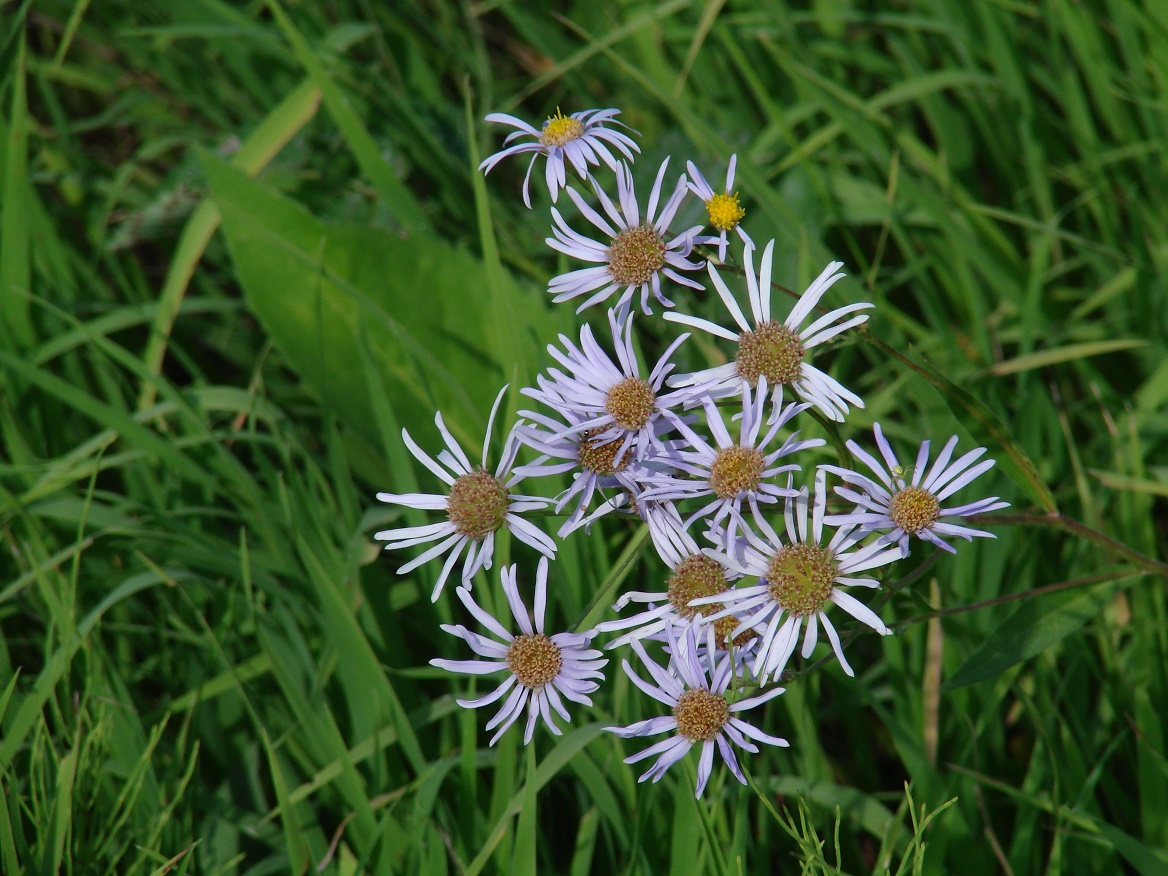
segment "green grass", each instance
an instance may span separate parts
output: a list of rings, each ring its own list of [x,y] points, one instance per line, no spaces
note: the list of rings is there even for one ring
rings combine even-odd
[[[748,873],[1162,873],[1168,870],[1168,618],[1165,603],[1168,473],[1168,214],[1167,15],[1157,2],[684,3],[530,4],[48,0],[2,4],[0,54],[0,871],[7,873]],[[874,301],[870,330],[832,353],[832,368],[867,401],[841,435],[860,439],[874,420],[901,443],[960,435],[1000,460],[985,485],[1015,506],[991,522],[998,536],[936,561],[919,551],[900,565],[882,613],[896,637],[858,636],[849,649],[855,680],[831,663],[793,678],[764,721],[793,745],[749,760],[750,788],[719,771],[695,804],[691,765],[641,786],[625,745],[599,728],[652,714],[614,662],[594,709],[576,712],[570,733],[522,747],[513,731],[489,749],[480,716],[454,705],[466,681],[427,666],[431,656],[465,657],[437,625],[462,615],[450,593],[431,605],[432,569],[399,578],[370,535],[380,527],[426,520],[375,502],[374,493],[436,487],[400,442],[401,428],[433,447],[435,409],[474,448],[498,386],[531,384],[555,335],[580,324],[570,307],[547,302],[546,279],[566,267],[548,251],[546,194],[527,212],[518,198],[524,163],[503,164],[484,181],[474,168],[501,140],[481,117],[504,110],[538,121],[556,110],[615,105],[642,135],[639,179],[667,155],[711,168],[739,153],[739,187],[755,242],[778,238],[777,280],[800,289],[834,256],[849,270],[833,301]],[[552,570],[557,624],[580,622],[602,585],[656,587],[663,567],[646,553],[624,553],[637,528],[617,519],[569,538]],[[495,567],[512,555],[530,582],[535,560],[523,545],[503,545]],[[673,336],[645,319],[647,359]],[[681,369],[706,363],[713,347],[690,341]],[[475,595],[498,600],[495,573],[478,580]],[[717,313],[709,294],[688,300],[696,313]]]

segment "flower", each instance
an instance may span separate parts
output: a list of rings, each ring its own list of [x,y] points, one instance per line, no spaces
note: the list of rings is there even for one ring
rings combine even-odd
[[[948,522],[952,518],[966,517],[1008,507],[1010,503],[998,501],[996,496],[949,508],[941,507],[943,501],[995,465],[995,460],[989,459],[973,465],[987,450],[980,446],[949,463],[959,436],[951,436],[925,476],[931,442],[922,442],[914,465],[907,470],[902,468],[877,422],[874,426],[875,439],[888,470],[852,440],[846,446],[877,475],[879,483],[857,472],[831,465],[823,467],[863,490],[862,494],[846,487],[836,487],[835,492],[858,505],[852,513],[827,517],[830,524],[858,524],[863,531],[885,532],[879,541],[884,544],[898,542],[903,557],[907,556],[909,537],[913,535],[952,553],[956,550],[940,536],[956,536],[971,541],[974,536],[996,538],[991,533]],[[911,470],[911,482],[906,480]]]
[[[740,225],[746,211],[739,205],[737,192],[732,193],[737,159],[736,154],[731,156],[727,171],[725,188],[723,192],[715,193],[712,188],[692,161],[687,162],[687,172],[690,178],[688,188],[705,203],[710,225],[719,233],[715,236],[696,237],[694,243],[718,244],[718,261],[724,263],[727,249],[727,232],[735,229],[747,248],[754,249],[753,241]]]
[[[544,498],[511,494],[510,489],[524,478],[519,471],[511,472],[520,446],[517,429],[523,424],[517,423],[505,440],[502,456],[493,475],[486,471],[488,450],[495,416],[508,386],[504,386],[495,400],[488,422],[481,466],[473,466],[444,423],[440,411],[434,417],[447,449],[439,453],[437,461],[424,452],[403,428],[403,439],[414,457],[451,488],[448,495],[411,493],[407,494],[377,493],[378,500],[411,508],[447,511],[447,520],[439,523],[385,530],[375,533],[375,539],[387,541],[386,549],[400,549],[434,541],[440,542],[399,568],[397,574],[405,574],[434,558],[449,551],[432,593],[432,601],[436,601],[454,565],[466,547],[467,552],[462,571],[462,582],[468,586],[477,570],[490,568],[493,556],[495,532],[506,527],[520,540],[549,557],[555,557],[555,542],[537,527],[518,516],[524,512],[544,508],[550,503]]]
[[[749,385],[742,385],[742,411],[738,442],[731,437],[714,402],[708,398],[703,401],[709,428],[717,444],[716,448],[683,423],[679,423],[679,429],[689,442],[689,449],[678,449],[671,453],[669,461],[683,476],[659,475],[648,478],[644,499],[673,502],[696,498],[709,500],[684,520],[686,529],[697,519],[712,515],[711,527],[724,528],[723,543],[728,547],[741,527],[743,504],[748,505],[756,522],[762,518],[760,503],[771,504],[795,491],[770,482],[780,473],[800,470],[795,463],[779,465],[779,461],[798,451],[823,445],[826,441],[818,438],[798,441],[798,432],[792,433],[780,446],[768,452],[767,448],[780,430],[796,415],[811,405],[789,403],[773,420],[766,433],[761,433],[767,400],[767,384],[764,376],[755,395]]]
[[[810,527],[808,519],[809,496],[806,486],[785,503],[785,528],[789,541],[786,545],[764,519],[759,523],[767,538],[766,542],[748,529],[739,555],[708,553],[741,574],[758,576],[759,584],[737,589],[717,597],[702,597],[690,603],[695,606],[718,601],[724,606],[721,611],[705,617],[706,623],[733,612],[745,618],[731,635],[736,635],[748,626],[764,632],[751,671],[757,678],[779,678],[794,649],[804,622],[806,626],[801,655],[809,658],[817,642],[818,627],[821,623],[836,656],[849,677],[855,674],[842,653],[839,637],[825,610],[831,602],[884,636],[891,632],[874,612],[841,588],[851,586],[880,587],[875,579],[854,577],[857,573],[877,568],[900,559],[899,549],[873,544],[851,550],[865,534],[849,524],[836,530],[826,545],[822,544],[826,502],[825,474],[821,468],[816,474],[813,511]]]
[[[557,108],[556,114],[545,121],[541,131],[515,116],[503,113],[493,113],[486,116],[486,121],[508,124],[518,129],[507,136],[502,150],[486,158],[478,167],[486,174],[502,159],[511,155],[529,152],[534,153],[523,182],[524,205],[530,208],[529,181],[536,158],[541,154],[547,157],[545,177],[553,203],[557,200],[559,190],[566,186],[566,161],[570,162],[582,179],[587,176],[589,164],[599,167],[600,159],[615,171],[619,163],[606,144],[612,145],[631,162],[639,147],[627,134],[604,126],[609,122],[626,127],[614,119],[621,112],[616,109],[597,109],[577,112],[565,117]],[[511,141],[525,135],[534,137],[536,141],[507,146]]]
[[[784,693],[785,688],[776,687],[756,696],[730,702],[726,694],[734,674],[732,654],[723,651],[721,659],[716,658],[717,651],[709,646],[700,658],[693,627],[689,626],[679,647],[672,627],[665,628],[674,658],[671,667],[675,675],[650,659],[636,639],[629,642],[656,684],[651,684],[641,679],[626,660],[622,661],[623,670],[641,691],[672,709],[672,714],[637,722],[625,727],[609,727],[609,731],[624,738],[654,735],[672,731],[676,734],[624,759],[627,764],[655,756],[657,760],[637,781],[652,779],[655,783],[697,743],[701,744],[695,797],[700,797],[711,774],[715,744],[733,775],[743,784],[747,784],[730,743],[753,754],[760,750],[750,740],[782,747],[790,746],[787,740],[767,734],[736,716]]]
[[[478,699],[457,701],[463,708],[479,708],[497,701],[510,691],[502,707],[485,727],[488,731],[499,726],[489,744],[493,746],[503,733],[517,720],[525,705],[529,708],[524,737],[525,746],[531,740],[536,722],[540,715],[553,735],[563,734],[552,718],[552,709],[566,721],[571,719],[560,697],[591,707],[589,694],[599,688],[592,679],[604,679],[600,670],[608,661],[600,651],[586,648],[596,632],[576,633],[563,632],[549,636],[544,633],[548,563],[547,558],[540,558],[537,573],[534,614],[531,619],[518,591],[516,565],[501,569],[502,586],[520,634],[514,636],[477,604],[466,588],[458,587],[456,591],[464,605],[486,630],[498,638],[498,642],[470,631],[462,625],[442,625],[443,630],[464,640],[474,652],[487,660],[458,660],[432,659],[429,664],[449,671],[477,675],[507,672],[507,678],[492,692]]]
[[[596,513],[586,516],[588,508],[598,488],[614,488],[628,493],[633,500],[640,500],[642,481],[654,471],[649,463],[631,458],[629,454],[617,459],[620,443],[616,439],[604,441],[590,430],[580,428],[586,419],[571,408],[563,408],[563,422],[532,411],[521,411],[520,415],[533,421],[534,425],[526,425],[517,431],[521,441],[542,455],[537,460],[516,469],[516,474],[524,477],[557,475],[575,470],[571,485],[555,499],[555,513],[560,514],[575,497],[578,501],[575,508],[557,532],[558,538],[563,538],[576,529],[619,507],[622,502],[610,500],[603,503]]]
[[[617,309],[624,314],[635,291],[640,288],[642,310],[650,315],[649,297],[651,293],[665,308],[674,306],[661,292],[661,275],[680,284],[702,290],[702,285],[677,272],[699,270],[705,262],[691,262],[687,258],[693,248],[693,237],[702,226],[695,226],[668,240],[666,235],[687,190],[685,174],[681,175],[660,214],[656,213],[668,159],[660,166],[643,219],[641,214],[628,167],[622,163],[616,170],[620,211],[593,178],[593,187],[604,211],[618,230],[571,189],[566,191],[583,216],[609,237],[606,243],[597,242],[574,231],[553,207],[553,237],[546,239],[550,247],[569,256],[599,264],[595,267],[574,270],[551,279],[549,291],[557,303],[593,293],[577,308],[578,312],[609,297],[623,287]]]
[[[845,275],[839,271],[843,262],[831,262],[800,298],[784,321],[779,322],[771,318],[771,280],[774,239],[764,248],[758,278],[754,275],[752,247],[745,247],[746,274],[753,322],[748,321],[713,265],[708,266],[710,277],[740,330],[736,332],[699,317],[667,312],[664,319],[698,328],[738,344],[734,362],[670,379],[669,386],[702,386],[711,396],[718,398],[733,394],[743,385],[756,386],[763,377],[773,387],[775,405],[780,401],[783,385],[789,385],[797,396],[811,403],[830,419],[842,422],[851,404],[863,409],[863,400],[805,359],[812,348],[869,319],[867,313],[837,322],[848,314],[874,306],[864,302],[848,305],[829,312],[804,328],[800,327],[827,290]]]
[[[679,514],[673,504],[662,504],[660,513],[648,516],[647,521],[654,545],[671,573],[664,591],[626,592],[611,608],[618,613],[631,602],[648,603],[649,607],[635,615],[597,624],[597,633],[628,629],[632,631],[605,644],[606,651],[627,643],[632,639],[661,638],[667,626],[684,628],[705,615],[710,615],[722,608],[717,604],[694,607],[689,604],[693,598],[725,592],[730,589],[729,581],[738,576],[716,560],[703,554],[698,545],[685,529]],[[732,630],[738,626],[739,620],[732,616],[722,618],[714,624],[715,642],[724,644]],[[734,643],[740,648],[748,647],[756,637],[753,630],[747,630]]]
[[[613,461],[619,464],[628,450],[633,449],[635,458],[644,458],[652,448],[663,449],[660,436],[673,428],[678,418],[668,408],[691,393],[684,391],[661,395],[664,379],[674,367],[669,358],[689,334],[680,335],[666,350],[650,373],[648,380],[641,378],[632,342],[632,314],[622,320],[610,309],[608,317],[619,367],[596,342],[589,325],[582,326],[579,348],[561,333],[559,338],[566,352],[549,345],[548,352],[568,373],[551,368],[551,381],[541,376],[537,378],[539,389],[524,388],[521,392],[566,416],[570,410],[581,419],[562,433],[585,432],[598,444],[618,442]]]

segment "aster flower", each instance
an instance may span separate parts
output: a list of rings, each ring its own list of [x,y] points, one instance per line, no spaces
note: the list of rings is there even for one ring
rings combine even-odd
[[[649,658],[638,640],[631,640],[631,646],[656,684],[641,679],[626,660],[622,662],[623,670],[642,692],[672,709],[672,714],[637,722],[626,727],[606,728],[617,735],[626,738],[672,733],[669,737],[624,760],[628,764],[656,756],[657,760],[637,781],[659,780],[671,766],[679,761],[697,744],[701,744],[695,797],[701,797],[712,771],[715,745],[736,779],[743,784],[747,784],[730,743],[754,754],[760,750],[751,740],[781,747],[789,746],[787,740],[767,734],[737,716],[783,693],[785,688],[774,687],[756,696],[732,702],[725,696],[734,676],[732,654],[724,651],[718,660],[716,650],[709,647],[700,655],[693,627],[689,626],[680,644],[676,641],[672,627],[665,628],[674,657],[669,672]]]
[[[541,130],[514,116],[503,113],[493,113],[486,116],[486,121],[507,124],[518,129],[507,136],[502,150],[486,158],[479,167],[486,175],[501,160],[511,155],[534,152],[523,183],[524,204],[530,209],[529,180],[538,155],[547,156],[545,178],[553,203],[557,200],[559,190],[567,185],[566,165],[569,161],[581,178],[587,178],[589,165],[599,166],[601,160],[615,171],[620,162],[609,149],[610,144],[632,163],[634,152],[641,151],[633,139],[623,132],[607,127],[609,123],[626,127],[614,118],[621,112],[616,109],[595,109],[564,115],[559,111],[544,122]],[[523,136],[533,137],[535,141],[506,145]]]
[[[738,344],[734,362],[671,379],[670,386],[700,386],[714,398],[735,394],[742,385],[756,386],[764,376],[773,389],[776,406],[781,396],[783,386],[789,385],[797,396],[811,403],[829,419],[842,422],[851,405],[864,408],[863,401],[833,378],[807,361],[807,354],[813,348],[866,321],[868,314],[843,318],[856,311],[871,308],[873,304],[861,302],[832,310],[805,327],[801,327],[826,291],[845,275],[839,271],[843,262],[832,262],[806,290],[783,322],[771,318],[771,282],[774,239],[765,246],[757,279],[754,273],[752,248],[746,247],[744,254],[752,321],[748,321],[712,263],[708,267],[710,277],[738,327],[732,330],[698,317],[675,313],[664,313],[665,319],[700,329]]]
[[[432,659],[429,664],[449,671],[477,675],[507,672],[507,678],[490,693],[478,699],[456,701],[464,708],[479,708],[498,701],[510,692],[499,711],[484,728],[488,731],[498,727],[489,744],[493,745],[516,720],[527,705],[528,715],[524,735],[524,745],[531,741],[537,720],[540,716],[554,736],[563,734],[552,718],[552,709],[566,721],[571,720],[561,698],[590,706],[589,694],[600,686],[593,679],[604,679],[600,669],[609,661],[598,651],[587,647],[596,632],[544,634],[548,561],[542,557],[538,564],[534,612],[530,617],[518,591],[516,565],[501,569],[502,586],[520,634],[514,636],[478,605],[465,587],[456,588],[458,596],[476,620],[500,642],[472,632],[462,625],[442,625],[442,629],[464,640],[474,652],[487,660],[458,660]]]
[[[555,513],[560,514],[575,500],[575,507],[557,533],[561,539],[576,529],[619,507],[624,503],[608,499],[590,516],[587,511],[597,490],[614,489],[628,494],[636,501],[642,493],[641,482],[658,471],[649,462],[635,459],[629,454],[616,458],[622,443],[615,439],[606,440],[583,427],[587,418],[568,407],[561,411],[562,421],[531,411],[520,411],[521,415],[533,422],[518,430],[519,440],[542,455],[531,463],[517,468],[514,473],[523,477],[552,475],[574,472],[571,485],[555,499]]]
[[[571,257],[597,263],[596,267],[574,270],[553,278],[548,289],[556,303],[587,295],[577,312],[606,299],[619,289],[618,309],[622,314],[626,312],[635,291],[640,290],[642,311],[651,315],[650,294],[665,307],[674,306],[661,292],[662,276],[693,289],[703,289],[702,285],[678,272],[699,270],[704,263],[687,260],[693,246],[693,237],[702,227],[697,225],[667,240],[669,228],[687,190],[685,174],[680,176],[661,212],[656,214],[669,158],[659,168],[643,218],[637,200],[629,167],[622,163],[616,172],[620,210],[593,178],[593,188],[607,219],[591,207],[572,188],[566,191],[583,216],[606,236],[605,242],[598,242],[574,231],[553,207],[553,237],[546,239],[550,247]]]
[[[734,613],[744,618],[733,635],[750,626],[763,633],[751,671],[757,678],[779,678],[796,646],[800,633],[806,625],[801,654],[806,660],[816,645],[821,624],[843,669],[851,677],[855,673],[844,657],[838,634],[825,611],[832,602],[853,617],[885,636],[891,632],[876,614],[843,588],[857,586],[877,589],[878,581],[855,575],[899,560],[900,550],[876,544],[855,548],[865,534],[849,524],[839,528],[823,544],[826,501],[825,474],[821,468],[816,474],[814,499],[810,524],[808,517],[810,501],[806,486],[785,504],[786,545],[764,519],[759,523],[766,540],[751,531],[745,531],[745,542],[736,555],[707,552],[739,573],[759,577],[757,585],[738,588],[723,596],[695,598],[693,605],[707,604],[717,599],[724,606],[721,611],[705,618],[706,622]]]
[[[771,481],[779,474],[800,470],[796,463],[778,464],[781,460],[801,450],[823,445],[826,441],[818,438],[799,441],[797,430],[775,449],[766,450],[778,433],[795,415],[807,409],[809,404],[789,404],[780,410],[764,434],[762,427],[766,419],[767,383],[764,375],[760,380],[757,394],[750,385],[741,385],[742,409],[738,442],[731,437],[714,402],[708,398],[703,401],[708,427],[717,446],[712,445],[682,422],[678,427],[690,445],[671,454],[670,462],[682,475],[662,475],[649,478],[644,497],[651,500],[676,502],[691,499],[709,500],[684,520],[687,528],[696,520],[712,515],[711,526],[724,529],[724,544],[729,546],[741,528],[744,504],[757,522],[762,516],[760,505],[776,503],[780,497],[792,495],[794,491]]]
[[[898,543],[903,557],[909,554],[909,536],[913,535],[952,553],[956,550],[941,537],[956,536],[971,541],[974,536],[996,538],[992,533],[967,527],[947,521],[1009,507],[995,496],[948,508],[942,507],[943,501],[995,465],[995,460],[987,459],[973,465],[987,450],[983,447],[976,448],[950,463],[959,436],[951,437],[928,470],[930,442],[926,439],[920,446],[915,463],[909,470],[903,469],[877,422],[873,427],[876,441],[887,468],[852,441],[847,442],[848,449],[875,473],[879,482],[856,472],[833,465],[823,467],[865,492],[861,493],[846,487],[835,487],[836,493],[858,505],[852,513],[827,517],[830,524],[858,524],[864,531],[883,532],[879,543]]]
[[[580,416],[582,421],[566,428],[565,432],[586,432],[599,444],[618,442],[613,461],[619,463],[631,447],[636,458],[646,458],[651,448],[662,450],[661,436],[672,429],[677,419],[669,407],[689,395],[689,391],[660,394],[665,378],[675,367],[669,358],[689,334],[683,334],[666,349],[647,379],[641,378],[632,342],[632,314],[622,320],[610,309],[608,318],[618,363],[614,362],[596,341],[589,325],[582,326],[579,347],[561,333],[559,339],[565,350],[548,345],[548,353],[567,370],[550,369],[551,381],[541,376],[537,378],[539,389],[523,388],[522,393],[565,415],[569,410]]]
[[[555,542],[537,527],[519,516],[525,512],[544,508],[550,503],[544,498],[511,494],[510,489],[523,479],[523,474],[512,470],[520,446],[517,423],[505,441],[501,458],[493,476],[487,469],[487,456],[495,417],[508,386],[504,386],[495,401],[488,421],[481,466],[473,466],[444,423],[440,411],[434,419],[448,449],[439,452],[436,460],[423,451],[403,428],[402,437],[414,457],[450,488],[449,494],[395,494],[384,492],[376,494],[380,501],[412,508],[446,511],[447,520],[439,523],[385,530],[375,533],[375,539],[387,541],[386,549],[399,549],[432,542],[439,543],[397,569],[398,574],[404,574],[449,551],[432,593],[432,601],[436,601],[459,556],[466,550],[461,581],[469,587],[475,572],[491,567],[496,532],[503,528],[510,530],[518,539],[549,557],[555,557]]]
[[[704,555],[698,545],[685,529],[679,514],[672,504],[663,503],[661,512],[647,519],[654,546],[671,572],[664,591],[626,592],[611,608],[619,613],[631,602],[647,604],[646,608],[635,615],[598,624],[596,632],[609,632],[628,629],[632,631],[603,646],[608,650],[637,639],[651,638],[663,640],[666,627],[684,628],[703,615],[711,615],[720,609],[719,604],[692,607],[689,601],[700,596],[709,596],[728,591],[730,580],[739,576],[712,558]],[[724,617],[714,623],[715,641],[723,643],[738,624],[738,618]],[[757,638],[752,630],[746,630],[734,644],[741,649]]]
[[[728,166],[724,191],[716,193],[692,161],[687,162],[687,171],[689,178],[688,187],[706,206],[710,225],[719,233],[715,236],[704,236],[696,237],[694,243],[718,244],[718,262],[725,262],[727,247],[727,235],[730,230],[735,230],[747,248],[753,249],[755,244],[740,224],[745,215],[745,210],[739,205],[737,192],[733,191],[737,154],[731,156]]]

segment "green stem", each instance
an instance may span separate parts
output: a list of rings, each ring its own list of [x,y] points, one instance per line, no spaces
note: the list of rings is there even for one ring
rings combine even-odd
[[[1160,577],[1168,577],[1168,564],[1147,556],[1115,539],[1085,524],[1061,514],[1056,512],[1045,514],[1014,513],[1000,514],[973,515],[965,519],[976,524],[1021,525],[1036,526],[1065,531],[1093,542],[1147,572]]]
[[[893,626],[892,629],[899,631],[911,625],[936,618],[954,615],[989,607],[1085,586],[1119,580],[1144,574],[1140,571],[1120,569],[1060,582],[977,602],[945,609],[939,609],[907,619]]]
[[[595,625],[599,616],[610,602],[614,591],[624,579],[633,564],[650,541],[648,525],[642,524],[636,536],[628,542],[606,579],[585,610],[583,615],[572,628],[577,631],[585,630]]]

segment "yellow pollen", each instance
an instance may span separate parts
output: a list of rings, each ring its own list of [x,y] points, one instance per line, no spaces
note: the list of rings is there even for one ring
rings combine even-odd
[[[543,634],[517,636],[508,647],[506,658],[509,667],[519,682],[529,689],[535,690],[551,682],[561,671],[563,664],[561,649]]]
[[[715,193],[706,203],[710,224],[719,231],[728,231],[734,229],[745,215],[745,210],[739,205],[737,193]]]
[[[448,518],[453,523],[458,534],[477,540],[502,527],[504,523],[509,501],[508,493],[501,482],[482,468],[477,468],[472,472],[458,477],[452,486],[447,503]]]
[[[608,270],[613,279],[620,284],[631,286],[640,285],[648,282],[656,272],[662,269],[665,263],[666,246],[660,234],[648,224],[622,230],[613,240],[608,251],[609,259]]]
[[[745,491],[756,491],[763,475],[765,464],[765,458],[762,452],[752,447],[731,446],[719,449],[712,464],[709,483],[716,496],[721,499],[730,499]]]
[[[629,377],[619,382],[610,389],[606,396],[605,409],[614,419],[619,427],[632,431],[639,430],[648,424],[655,406],[655,394],[650,384],[643,379]]]
[[[820,610],[832,591],[836,575],[836,562],[833,553],[819,545],[801,544],[792,544],[779,549],[768,565],[766,580],[769,585],[769,593],[779,606],[794,616],[807,616]]]
[[[929,491],[917,486],[908,486],[893,495],[889,508],[889,517],[899,527],[908,533],[917,533],[936,522],[940,514],[939,502]]]
[[[729,705],[724,697],[700,688],[684,692],[673,710],[680,734],[692,742],[714,740],[728,721],[730,717]]]
[[[771,320],[750,331],[741,333],[738,340],[739,346],[736,357],[737,373],[751,384],[756,384],[760,376],[765,376],[769,385],[774,386],[790,383],[800,376],[805,350],[796,332],[781,323]]]
[[[561,147],[568,143],[581,137],[585,132],[585,124],[579,120],[562,114],[557,107],[557,112],[544,123],[540,139],[541,144],[550,147]]]
[[[582,468],[604,476],[612,475],[624,469],[628,464],[628,453],[623,456],[619,465],[615,463],[616,455],[622,444],[620,439],[599,443],[598,436],[607,430],[602,428],[587,431],[582,434],[578,449],[578,458]]]

